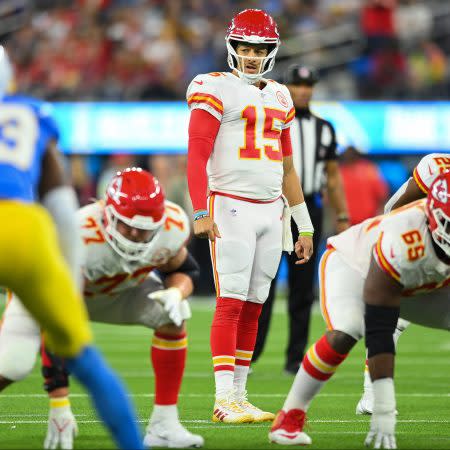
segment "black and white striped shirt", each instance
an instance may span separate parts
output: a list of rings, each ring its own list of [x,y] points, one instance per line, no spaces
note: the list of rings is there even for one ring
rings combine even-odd
[[[291,133],[290,131],[292,145],[294,166],[300,178],[304,195],[308,197],[320,192],[324,179],[324,173],[325,161],[336,160],[337,156],[336,150],[337,146],[335,131],[331,123],[311,113],[309,110],[303,109],[297,111],[295,119],[291,127]]]

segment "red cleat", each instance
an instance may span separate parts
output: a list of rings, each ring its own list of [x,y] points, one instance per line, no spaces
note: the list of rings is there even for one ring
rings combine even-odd
[[[311,438],[305,433],[303,431],[306,416],[305,412],[299,409],[292,409],[287,412],[280,410],[277,414],[270,432],[269,433],[269,441],[275,443],[282,445],[308,445],[312,443]]]

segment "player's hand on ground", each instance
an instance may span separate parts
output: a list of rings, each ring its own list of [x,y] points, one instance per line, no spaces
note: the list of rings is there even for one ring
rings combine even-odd
[[[396,449],[395,428],[396,422],[395,409],[393,412],[385,413],[372,413],[370,429],[365,441],[365,445],[369,447],[373,444],[373,448],[378,449],[384,448],[385,449]]]
[[[296,254],[299,259],[295,264],[304,264],[308,262],[311,257],[313,253],[313,240],[312,236],[299,236],[297,241],[295,244],[295,250]]]
[[[207,216],[202,218],[195,221],[193,226],[195,235],[200,238],[206,238],[210,240],[210,241],[214,241],[216,237],[220,238],[221,236],[218,229],[217,225],[211,217]]]
[[[78,429],[76,420],[71,410],[70,406],[65,406],[63,407],[50,409],[47,434],[44,443],[44,449],[55,449],[59,448],[64,449],[73,449],[73,442],[78,433]]]
[[[180,289],[174,287],[156,291],[152,293],[148,294],[148,298],[156,301],[162,305],[172,321],[177,326],[181,326],[183,322],[191,317],[191,310],[188,301],[183,299]]]

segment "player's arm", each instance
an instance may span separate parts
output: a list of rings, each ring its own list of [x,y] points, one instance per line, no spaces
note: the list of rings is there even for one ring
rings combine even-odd
[[[190,254],[185,246],[183,246],[178,253],[162,266],[158,267],[158,271],[162,273],[164,277],[164,285],[168,288],[174,287],[178,288],[181,292],[183,299],[188,297],[192,294],[195,284],[198,280],[200,275],[200,269],[198,264],[194,257]]]
[[[285,128],[281,134],[281,142],[283,157],[283,176],[282,191],[289,204],[292,217],[297,225],[299,233],[298,239],[295,245],[295,250],[299,259],[295,264],[302,264],[308,261],[313,252],[313,242],[312,238],[314,230],[305,201],[299,177],[294,167],[292,153],[292,148],[290,136],[290,128]]]
[[[345,194],[341,175],[339,170],[339,166],[336,160],[327,160],[325,163],[326,181],[327,179],[326,185],[328,197],[331,206],[335,212],[336,220],[336,230],[339,234],[350,226]]]
[[[412,177],[403,185],[399,189],[391,198],[387,203],[385,207],[385,213],[395,209],[417,200],[426,197],[427,193],[422,190],[418,185],[414,178]]]
[[[206,169],[208,160],[213,150],[214,144],[220,125],[220,121],[210,113],[202,109],[193,109],[190,116],[188,135],[189,135],[187,165],[187,174],[188,186],[194,212],[194,232],[197,237],[203,238],[207,238],[213,241],[220,236],[217,226],[209,215],[207,208],[207,203],[208,181]]]
[[[393,377],[394,371],[395,347],[393,337],[399,316],[402,285],[378,265],[373,256],[364,286],[363,294],[365,305],[365,331],[366,345],[368,352],[368,365],[373,384],[374,402],[370,431],[366,439],[366,445],[370,445],[373,440],[376,448],[395,448],[395,411],[396,407]]]
[[[57,145],[55,140],[50,140],[42,161],[42,167],[40,183],[38,188],[40,200],[44,207],[48,210],[52,217],[57,228],[60,245],[63,254],[71,270],[73,275],[79,286],[81,285],[81,270],[82,248],[80,244],[80,233],[77,225],[76,214],[79,204],[74,189],[65,182],[65,175]]]
[[[181,326],[183,322],[191,317],[191,312],[190,307],[186,299],[193,291],[195,282],[198,280],[200,273],[199,265],[187,249],[183,246],[178,253],[165,264],[157,268],[162,276],[166,289],[160,290],[149,294],[149,298],[162,304],[173,322],[177,326]]]

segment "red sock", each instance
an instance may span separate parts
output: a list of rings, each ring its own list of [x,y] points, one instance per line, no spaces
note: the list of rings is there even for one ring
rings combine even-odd
[[[212,324],[210,339],[214,368],[214,372],[225,370],[230,371],[234,370],[236,347],[236,340],[239,317],[244,304],[244,302],[238,299],[223,297],[217,297],[216,308]]]
[[[305,371],[312,377],[318,380],[325,381],[329,379],[334,373],[339,365],[344,361],[348,354],[340,354],[333,349],[329,343],[325,334],[311,347],[305,355],[302,364]]]
[[[175,336],[166,335],[159,332],[155,332],[153,338],[151,350],[151,355],[155,376],[155,404],[160,405],[172,405],[177,404],[180,389],[185,366],[187,351],[187,338],[185,332]]]
[[[243,306],[239,319],[237,331],[236,360],[236,365],[249,366],[251,361],[253,352],[256,342],[258,327],[258,321],[263,305],[261,304],[246,301]]]

